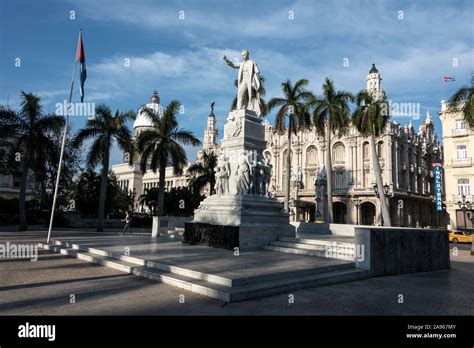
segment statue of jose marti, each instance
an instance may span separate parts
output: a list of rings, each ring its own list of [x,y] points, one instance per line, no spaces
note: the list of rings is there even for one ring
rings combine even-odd
[[[223,58],[226,64],[232,68],[239,69],[237,81],[238,85],[237,90],[237,109],[244,109],[253,110],[259,117],[262,115],[262,111],[260,107],[260,97],[259,93],[260,85],[260,78],[259,76],[260,72],[255,61],[249,59],[249,52],[245,48],[241,53],[243,58],[243,62],[231,62],[225,55]]]

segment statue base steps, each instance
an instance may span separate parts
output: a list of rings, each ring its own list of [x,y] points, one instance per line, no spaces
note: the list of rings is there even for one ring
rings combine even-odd
[[[183,235],[183,244],[196,244],[232,250],[237,247],[241,250],[250,250],[259,249],[280,237],[295,237],[295,227],[290,224],[288,214],[284,213],[282,204],[273,198],[251,195],[230,195],[220,196],[214,195],[205,199],[195,213],[193,221],[185,224],[185,231]]]

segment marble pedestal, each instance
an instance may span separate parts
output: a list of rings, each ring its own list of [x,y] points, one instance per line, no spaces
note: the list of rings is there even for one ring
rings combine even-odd
[[[221,154],[224,155],[230,166],[229,193],[219,196],[215,194],[204,199],[195,213],[193,221],[185,224],[185,231],[183,237],[183,243],[192,244],[198,244],[229,249],[237,247],[241,250],[257,249],[283,236],[288,237],[295,237],[295,228],[289,222],[289,217],[283,210],[283,204],[278,202],[275,198],[259,195],[245,194],[237,194],[236,186],[237,178],[235,174],[240,159],[243,154],[247,157],[250,163],[262,160],[262,152],[265,148],[264,129],[261,119],[257,117],[253,111],[247,110],[235,110],[230,112],[224,130],[224,137],[221,143]]]

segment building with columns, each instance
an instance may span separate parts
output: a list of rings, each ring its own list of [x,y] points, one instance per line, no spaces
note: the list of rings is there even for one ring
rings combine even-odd
[[[147,189],[158,187],[159,183],[159,173],[148,169],[144,174],[140,168],[140,158],[137,154],[133,160],[133,165],[129,165],[124,157],[124,163],[113,165],[112,170],[116,176],[121,189],[127,192],[135,192],[136,198],[134,204],[134,211],[145,211],[148,209],[139,205],[138,198]],[[211,105],[211,111],[207,119],[207,126],[204,132],[203,148],[197,154],[198,161],[203,151],[214,152],[212,153],[219,154],[218,135],[218,130],[216,124],[216,117],[213,110],[214,102]],[[187,187],[192,176],[186,174],[186,168],[183,168],[183,175],[175,175],[172,166],[166,168],[165,186],[165,190],[169,191],[173,188],[182,187]],[[141,131],[152,128],[151,120],[139,109],[133,125],[134,133],[135,139]],[[163,114],[163,109],[161,105],[158,93],[155,90],[150,101],[145,107],[161,115]],[[202,194],[209,194],[205,188]]]
[[[388,122],[385,132],[375,140],[382,173],[383,183],[387,186],[392,226],[434,226],[442,223],[435,211],[434,198],[434,181],[432,163],[442,162],[442,149],[438,139],[434,132],[434,126],[431,116],[428,111],[417,132],[411,123],[403,126],[395,122]],[[334,137],[331,142],[333,178],[333,210],[335,223],[357,223],[369,225],[379,224],[381,220],[381,211],[380,202],[374,190],[375,179],[369,138],[361,136],[355,127],[350,127],[349,133],[341,138]],[[292,219],[296,221],[313,221],[317,215],[315,201],[315,179],[324,166],[327,151],[325,139],[317,135],[313,128],[299,133],[292,137],[291,151],[292,171],[291,175]],[[271,190],[278,199],[284,200],[284,183],[286,171],[286,159],[288,147],[286,134],[278,134],[269,123],[265,121],[265,133],[267,145],[264,155],[271,160],[273,167]],[[367,75],[367,90],[377,96],[385,96],[381,84],[381,76],[374,64]]]
[[[376,139],[383,181],[388,190],[392,226],[435,226],[443,224],[444,218],[436,213],[434,199],[434,175],[431,163],[443,163],[443,152],[435,131],[431,116],[428,111],[424,120],[416,132],[411,122],[405,126],[389,121],[383,135]],[[360,135],[354,127],[350,127],[349,133],[341,138],[334,137],[331,142],[333,178],[333,196],[334,222],[374,225],[380,224],[381,218],[380,202],[374,189],[375,182],[371,152],[370,139]],[[324,138],[317,135],[313,128],[299,133],[292,137],[292,171],[291,175],[292,221],[314,221],[317,215],[315,178],[324,170],[326,147]],[[270,191],[277,199],[284,201],[285,159],[287,155],[287,134],[279,135],[268,121],[264,121],[267,146],[263,155],[270,160],[273,168]],[[145,173],[141,173],[138,156],[131,167],[126,163],[111,166],[122,188],[127,191],[135,190],[137,197],[147,189],[158,186],[159,174],[149,170]],[[203,151],[212,151],[219,154],[218,133],[212,105],[204,134],[203,149],[198,152],[198,160]],[[383,97],[385,93],[381,84],[382,77],[374,64],[367,75],[367,90],[376,96]],[[171,166],[166,171],[166,189],[188,185],[191,176],[184,175],[175,176]],[[149,119],[139,110],[133,127],[135,135],[151,126]],[[154,93],[147,107],[162,113],[157,93]],[[135,210],[142,209],[135,201]]]
[[[139,206],[138,197],[148,189],[158,186],[159,175],[158,171],[155,173],[148,169],[144,174],[140,168],[140,158],[137,154],[133,160],[133,165],[129,165],[127,160],[124,158],[124,163],[113,165],[112,170],[117,177],[118,182],[122,190],[129,192],[135,192],[136,198],[134,204],[134,210],[139,211],[146,210],[146,207]],[[175,175],[172,167],[166,167],[165,190],[177,187],[184,187],[188,185],[190,178],[186,173],[186,167],[183,171],[183,175]],[[141,132],[152,127],[151,121],[141,109],[139,109],[133,125],[134,133],[135,138]],[[147,108],[162,116],[163,108],[159,103],[160,101],[158,93],[155,91],[151,97],[150,103],[146,104]]]
[[[445,200],[446,210],[449,215],[449,224],[451,228],[455,228],[473,230],[474,212],[471,204],[473,201],[473,193],[470,188],[470,184],[474,183],[474,168],[472,159],[474,152],[474,135],[465,122],[463,111],[453,111],[449,109],[449,104],[441,100],[441,110],[439,114],[442,125],[442,135],[444,150],[444,172],[447,179],[445,182]],[[463,205],[459,206],[460,201],[462,204],[463,196],[465,201],[463,210]]]

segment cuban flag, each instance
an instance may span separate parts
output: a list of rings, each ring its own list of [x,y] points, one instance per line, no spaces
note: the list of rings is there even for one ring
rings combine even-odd
[[[83,102],[84,96],[84,84],[87,77],[85,58],[83,41],[82,40],[82,31],[81,29],[79,36],[76,58],[76,65],[78,61],[79,63],[80,61],[80,89],[81,103]]]
[[[444,76],[444,82],[453,82],[455,81],[455,77],[453,76]]]

